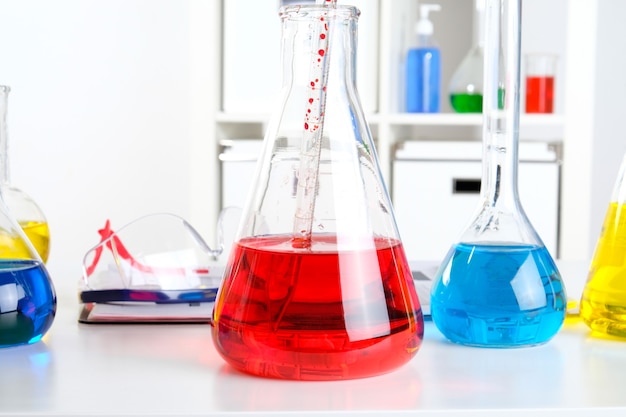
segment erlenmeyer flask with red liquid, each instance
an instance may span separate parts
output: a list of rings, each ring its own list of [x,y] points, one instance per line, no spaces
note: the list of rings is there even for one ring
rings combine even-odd
[[[372,138],[361,107],[355,81],[356,35],[359,10],[354,6],[309,4],[283,7],[279,13],[283,27],[282,43],[283,85],[279,109],[269,123],[255,176],[215,305],[212,323],[213,342],[224,360],[237,370],[264,377],[301,380],[334,380],[360,378],[386,373],[410,361],[418,351],[423,337],[423,316],[390,201],[380,170]]]

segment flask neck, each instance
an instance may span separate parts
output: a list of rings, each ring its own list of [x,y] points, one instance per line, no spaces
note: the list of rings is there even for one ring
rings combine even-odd
[[[8,95],[10,91],[10,87],[2,85],[0,85],[0,185],[8,185],[10,180],[9,175],[8,139],[7,115],[8,101]]]
[[[485,49],[483,113],[483,198],[491,205],[506,205],[515,209],[519,206],[518,187],[519,109],[520,74],[520,29],[521,23],[520,0],[487,0],[485,18]]]
[[[356,38],[357,24],[360,13],[358,9],[352,6],[342,6],[332,9],[311,5],[286,6],[280,10],[280,16],[283,22],[282,31],[282,46],[283,86],[288,87],[290,95],[295,95],[293,88],[300,89],[303,85],[307,88],[311,88],[310,83],[321,84],[319,75],[326,74],[334,81],[339,77],[341,86],[345,82],[348,86],[356,84]],[[320,50],[322,43],[320,39],[327,36],[327,51]]]
[[[474,7],[473,26],[474,30],[473,37],[473,42],[474,48],[478,48],[482,49],[484,45],[485,30],[484,26],[485,18],[485,0],[474,0]]]
[[[612,202],[615,202],[619,204],[626,204],[626,154],[624,154],[619,168],[618,175],[616,179],[612,193]]]
[[[493,130],[483,136],[483,168],[481,192],[483,203],[491,206],[506,207],[510,210],[514,209],[519,205],[518,184],[519,144],[517,135],[512,132],[500,131],[506,122],[502,120],[492,120]]]

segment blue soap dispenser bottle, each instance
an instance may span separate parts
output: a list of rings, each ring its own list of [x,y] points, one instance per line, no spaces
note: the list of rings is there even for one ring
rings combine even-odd
[[[441,55],[440,50],[433,37],[434,26],[429,17],[430,11],[441,11],[441,6],[437,4],[422,4],[419,9],[420,17],[416,25],[417,44],[408,50],[406,65],[406,111],[412,113],[438,113],[440,109],[441,75]]]

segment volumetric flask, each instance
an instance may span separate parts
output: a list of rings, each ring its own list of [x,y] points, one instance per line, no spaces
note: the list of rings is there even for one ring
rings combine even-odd
[[[474,218],[442,262],[431,289],[431,311],[433,320],[441,332],[451,341],[467,345],[486,347],[520,347],[545,343],[555,335],[564,321],[566,308],[566,297],[562,279],[554,261],[525,214],[518,196],[518,146],[520,62],[520,0],[486,0],[485,76],[485,93],[483,111],[483,172],[479,205]]]
[[[240,371],[266,377],[301,380],[335,380],[365,377],[385,373],[408,362],[418,352],[423,336],[423,316],[390,202],[380,171],[374,146],[355,85],[356,32],[359,10],[351,6],[314,5],[284,6],[279,13],[283,26],[282,38],[283,86],[279,108],[269,123],[255,177],[216,301],[213,317],[213,340],[218,351],[229,364]]]
[[[48,240],[47,223],[35,215],[41,212],[18,209],[36,207],[26,195],[17,189],[9,186],[7,181],[8,169],[6,122],[6,107],[9,88],[5,86],[0,86],[0,110],[2,114],[0,122],[0,207],[0,348],[28,344],[38,342],[51,326],[56,312],[56,296],[52,282],[44,265],[43,256],[47,256]],[[28,215],[33,214],[26,223],[18,220],[15,213]],[[38,229],[45,230],[45,237],[34,238]],[[39,247],[43,250],[41,256],[34,245],[45,241],[45,245]],[[9,200],[17,205],[8,206]],[[41,220],[39,227],[33,226]],[[27,234],[32,238],[32,243]]]
[[[475,9],[473,22],[474,28],[473,45],[461,62],[453,74],[450,81],[449,90],[450,103],[453,110],[459,113],[481,113],[483,105],[483,89],[484,38],[483,34],[484,30],[484,12],[485,0],[474,0]]]
[[[598,332],[621,337],[626,337],[626,183],[625,179],[626,171],[626,154],[623,158],[604,221],[591,263],[587,281],[581,298],[580,313],[582,320],[593,330]]]
[[[48,260],[50,249],[50,234],[47,220],[41,209],[33,199],[24,191],[14,186],[10,182],[10,174],[7,115],[8,107],[8,96],[11,90],[9,86],[0,85],[0,151],[2,168],[0,171],[0,187],[2,187],[3,196],[5,203],[20,226],[37,251],[44,263]]]

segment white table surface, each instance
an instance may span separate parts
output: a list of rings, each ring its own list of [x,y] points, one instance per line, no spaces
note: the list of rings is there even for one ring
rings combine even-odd
[[[567,323],[549,343],[538,347],[515,349],[486,349],[453,345],[445,340],[430,321],[426,322],[423,345],[413,360],[398,370],[379,377],[337,382],[310,382],[271,380],[238,373],[225,364],[213,347],[209,325],[161,325],[79,324],[75,279],[66,275],[75,268],[54,266],[48,267],[57,287],[58,309],[52,328],[39,344],[0,350],[0,414],[5,415],[250,415],[332,415],[509,416],[545,415],[558,416],[626,416],[626,341],[593,338],[587,327],[575,319]],[[584,262],[560,266],[563,277],[577,292],[586,274]]]

